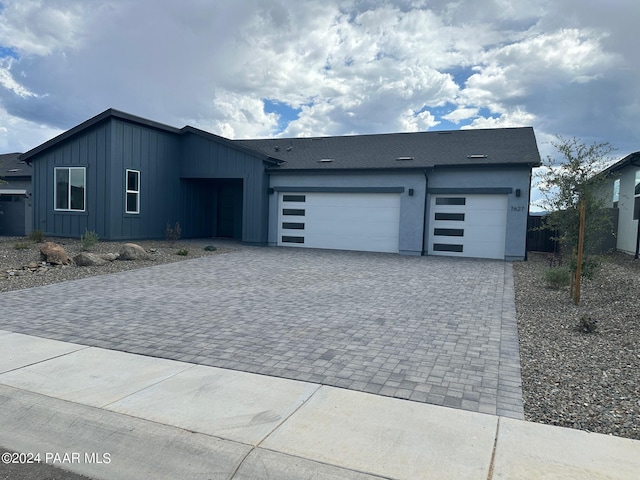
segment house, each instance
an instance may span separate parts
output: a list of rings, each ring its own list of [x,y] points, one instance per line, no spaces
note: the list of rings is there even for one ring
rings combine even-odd
[[[618,208],[617,239],[617,249],[627,253],[638,255],[640,232],[639,220],[640,216],[640,152],[635,152],[625,157],[616,163],[610,166],[600,174],[608,178],[608,191],[607,200],[610,207]]]
[[[50,236],[79,237],[86,229],[95,231],[102,239],[117,240],[163,238],[167,224],[181,223],[183,237],[232,237],[249,244],[422,254],[511,259],[524,259],[531,170],[541,162],[532,128],[514,128],[328,137],[231,140],[188,126],[179,129],[110,109],[20,156],[33,167],[34,225]]]
[[[11,153],[9,154],[0,154],[0,198],[0,235],[13,236],[24,236],[31,231],[32,214],[31,209],[31,167],[19,158],[21,153]]]

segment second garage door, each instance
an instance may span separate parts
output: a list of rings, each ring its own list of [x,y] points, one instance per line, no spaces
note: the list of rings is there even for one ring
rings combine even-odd
[[[398,253],[400,209],[400,195],[396,193],[360,193],[289,192],[279,193],[278,210],[278,245],[286,246]]]
[[[429,254],[483,258],[504,259],[505,251],[507,200],[507,196],[502,194],[470,194],[468,195],[432,195],[431,199],[429,229]]]

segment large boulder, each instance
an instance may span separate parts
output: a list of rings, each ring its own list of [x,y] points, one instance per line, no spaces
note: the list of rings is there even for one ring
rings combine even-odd
[[[82,252],[72,258],[77,266],[97,266],[104,265],[108,262],[99,256],[99,255],[87,252]]]
[[[119,253],[118,260],[145,260],[149,258],[149,257],[145,250],[140,246],[136,244],[132,243],[127,243],[122,245]]]
[[[51,264],[62,265],[67,265],[71,262],[66,252],[62,246],[52,242],[46,242],[40,247],[41,258],[47,262]]]

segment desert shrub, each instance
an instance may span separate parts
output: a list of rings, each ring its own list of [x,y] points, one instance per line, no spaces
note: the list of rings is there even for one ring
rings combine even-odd
[[[172,244],[174,243],[181,238],[181,227],[179,222],[176,222],[174,226],[173,227],[168,223],[167,222],[166,231],[166,239]]]
[[[570,268],[566,267],[554,267],[545,271],[545,281],[548,288],[556,289],[560,289],[570,285],[571,279],[571,272]]]
[[[80,237],[82,249],[86,251],[94,247],[99,241],[98,234],[94,231],[85,230],[85,233]]]
[[[176,255],[187,256],[189,252],[188,251],[187,249],[181,249],[176,252],[178,254]]]
[[[576,326],[576,330],[586,333],[596,333],[598,328],[597,325],[597,320],[587,315],[582,315],[579,322]]]
[[[217,249],[217,247],[210,245],[208,245],[204,247],[205,252],[206,251],[216,251]]]
[[[17,250],[24,250],[29,248],[29,244],[26,242],[16,242],[14,245],[14,249]]]
[[[28,239],[33,242],[38,243],[42,243],[44,240],[44,233],[42,230],[38,229],[36,230],[32,230],[28,235]]]
[[[598,256],[591,255],[583,258],[581,270],[581,276],[592,281],[595,277],[602,264],[602,259]],[[576,271],[577,259],[573,258],[571,263],[571,267],[574,272]]]

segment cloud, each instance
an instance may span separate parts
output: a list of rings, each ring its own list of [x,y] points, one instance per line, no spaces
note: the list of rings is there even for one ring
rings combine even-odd
[[[410,131],[443,128],[486,128],[533,125],[543,152],[546,140],[554,134],[582,137],[587,141],[610,141],[626,152],[639,149],[640,93],[636,83],[640,72],[640,55],[633,42],[640,4],[632,0],[586,1],[576,4],[546,0],[467,0],[397,1],[327,0],[320,2],[293,2],[282,0],[219,0],[215,2],[154,0],[88,2],[81,0],[3,0],[0,9],[0,106],[13,124],[4,124],[19,146],[30,142],[22,126],[31,124],[36,132],[44,125],[53,132],[66,129],[111,107],[179,127],[188,124],[234,138]]]

